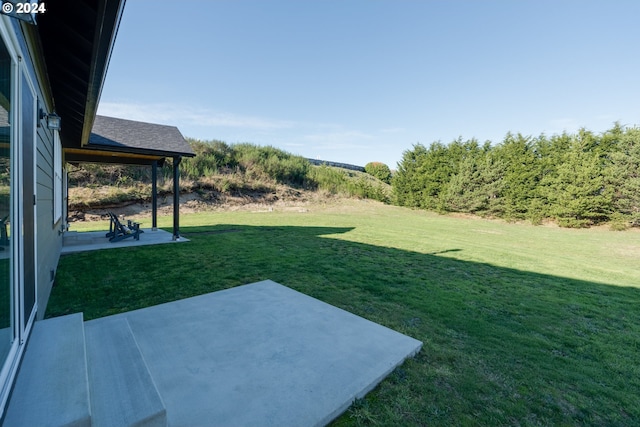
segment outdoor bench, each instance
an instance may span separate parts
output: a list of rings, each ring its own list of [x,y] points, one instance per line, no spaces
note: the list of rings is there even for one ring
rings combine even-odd
[[[135,240],[139,240],[139,235],[143,232],[140,228],[140,223],[134,222],[130,220],[127,221],[127,225],[123,225],[115,214],[111,212],[107,212],[110,218],[110,227],[109,231],[106,235],[110,242],[115,242],[123,240],[127,238],[131,237]]]

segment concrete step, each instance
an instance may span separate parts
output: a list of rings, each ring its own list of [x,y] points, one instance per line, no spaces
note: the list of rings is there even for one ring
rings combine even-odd
[[[167,427],[166,410],[152,378],[127,320],[122,317],[93,320],[85,323],[85,329],[91,403],[92,423],[93,427],[123,427],[127,426],[146,427]]]
[[[81,313],[35,322],[7,409],[3,426],[7,427],[20,426],[28,427],[39,426],[60,426],[89,427],[91,423],[88,380],[83,317]]]

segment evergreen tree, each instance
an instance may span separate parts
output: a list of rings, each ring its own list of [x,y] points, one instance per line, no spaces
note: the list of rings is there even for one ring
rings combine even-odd
[[[597,137],[589,132],[581,132],[567,141],[566,135],[557,139],[555,158],[555,172],[546,176],[547,192],[547,198],[550,204],[550,213],[561,226],[572,227],[583,227],[609,220],[612,199],[610,193],[606,188],[603,174],[604,168],[603,160],[598,145]]]
[[[426,209],[437,210],[441,210],[440,194],[446,187],[455,171],[457,164],[453,151],[447,146],[439,142],[431,144],[422,164],[420,168],[421,179],[420,183],[423,189],[422,194],[421,207]]]
[[[545,218],[555,219],[561,226],[581,227],[608,221],[612,218],[627,225],[640,226],[640,128],[625,129],[617,122],[612,129],[599,135],[582,128],[575,134],[565,133],[548,138],[543,135],[535,138],[509,133],[497,147],[487,143],[481,148],[475,139],[464,141],[460,138],[447,145],[437,142],[427,147],[417,145],[405,154],[392,185],[398,204],[432,210],[464,212],[497,216],[509,219],[529,219],[534,223],[539,223]]]
[[[482,150],[470,150],[459,164],[458,173],[452,177],[442,197],[444,209],[448,211],[500,216],[503,210],[501,195],[503,184],[504,164],[495,155],[489,144],[485,144]]]
[[[515,135],[508,133],[500,145],[495,148],[496,154],[504,168],[504,175],[501,195],[504,208],[504,217],[508,219],[523,219],[540,214],[532,211],[539,209],[533,202],[537,195],[537,188],[542,175],[541,164],[535,150],[537,141],[529,137],[525,137],[520,134]]]
[[[401,206],[412,207],[421,207],[423,196],[423,189],[421,183],[421,166],[427,154],[427,149],[421,144],[415,144],[412,150],[405,151],[401,160],[398,164],[398,169],[392,179],[392,189],[395,203]]]
[[[480,153],[481,149],[476,139],[464,141],[459,138],[446,146],[439,143],[431,146],[431,150],[428,162],[424,165],[429,168],[429,179],[427,185],[428,190],[423,205],[426,209],[434,209],[440,211],[447,211],[446,204],[446,200],[447,189],[455,175],[459,173],[460,168],[465,158],[472,158],[476,156]]]
[[[610,139],[616,141],[615,148],[610,154],[608,166],[605,173],[605,179],[612,192],[612,203],[616,220],[630,226],[640,226],[640,128],[631,128],[623,131],[615,127],[604,135]]]

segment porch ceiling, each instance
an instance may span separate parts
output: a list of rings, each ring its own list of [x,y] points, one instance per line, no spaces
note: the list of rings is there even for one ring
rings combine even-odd
[[[157,160],[159,167],[164,162],[165,156],[153,155],[148,155],[132,153],[125,153],[121,152],[88,148],[67,148],[64,150],[65,156],[65,161],[69,163],[111,163],[120,164],[143,165],[150,165]]]

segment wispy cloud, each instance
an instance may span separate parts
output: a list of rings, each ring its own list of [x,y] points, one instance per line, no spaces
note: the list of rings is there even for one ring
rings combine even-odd
[[[344,144],[349,144],[357,141],[368,140],[373,137],[369,134],[358,131],[345,130],[340,132],[333,132],[308,134],[302,137],[303,139],[310,142],[334,144],[341,144],[344,148]]]
[[[610,121],[612,124],[617,118],[612,114],[601,114],[597,116],[596,115],[596,119],[602,121]]]
[[[147,122],[177,126],[185,136],[207,139],[216,138],[232,142],[246,141],[263,145],[272,145],[292,150],[297,154],[329,160],[357,163],[360,156],[368,157],[376,146],[377,133],[368,133],[337,123],[282,120],[265,117],[235,114],[211,109],[168,103],[102,102],[99,106],[98,114],[102,115]]]
[[[554,134],[558,134],[564,132],[573,132],[579,128],[580,126],[577,119],[573,118],[557,118],[559,119],[554,119],[549,122],[549,126],[547,132]]]
[[[387,134],[390,133],[400,133],[406,131],[406,129],[401,127],[395,127],[393,128],[389,128],[381,129],[380,132],[383,133]]]
[[[146,122],[187,126],[223,127],[259,130],[266,130],[287,129],[295,126],[295,122],[261,117],[239,115],[203,108],[165,103],[147,104],[120,102],[102,102],[99,106],[98,114]]]

